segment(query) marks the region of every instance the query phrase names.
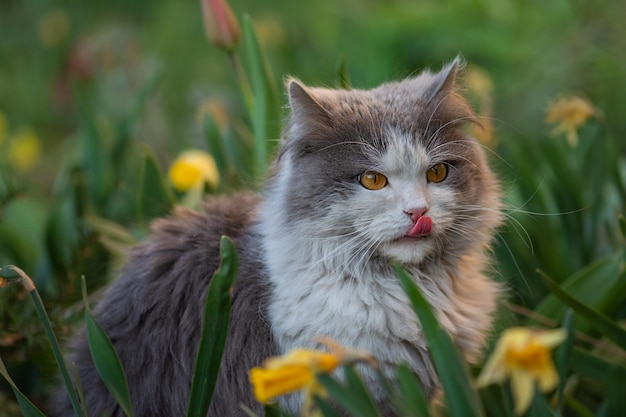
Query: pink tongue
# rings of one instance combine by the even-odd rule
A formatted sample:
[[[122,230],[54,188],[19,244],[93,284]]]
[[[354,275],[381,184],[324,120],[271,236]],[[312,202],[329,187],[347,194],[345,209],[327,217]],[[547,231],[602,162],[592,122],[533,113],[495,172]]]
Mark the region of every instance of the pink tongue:
[[[415,224],[407,234],[407,236],[416,237],[425,236],[430,234],[432,229],[432,218],[425,216],[421,216]]]

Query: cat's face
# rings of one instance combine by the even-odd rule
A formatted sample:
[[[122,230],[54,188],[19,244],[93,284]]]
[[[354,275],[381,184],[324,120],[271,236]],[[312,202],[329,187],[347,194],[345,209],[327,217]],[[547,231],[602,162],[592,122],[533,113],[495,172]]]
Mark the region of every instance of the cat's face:
[[[474,245],[485,246],[499,220],[498,186],[485,162],[482,148],[460,127],[473,116],[465,101],[455,92],[456,63],[436,74],[424,73],[416,78],[385,85],[373,90],[332,90],[305,87],[293,80],[289,85],[292,117],[286,131],[287,141],[277,165],[274,189],[286,222],[291,231],[311,240],[312,250],[319,250],[329,262],[358,268],[373,258],[386,258],[406,263],[420,263],[429,258],[443,258],[448,254],[463,255]]]

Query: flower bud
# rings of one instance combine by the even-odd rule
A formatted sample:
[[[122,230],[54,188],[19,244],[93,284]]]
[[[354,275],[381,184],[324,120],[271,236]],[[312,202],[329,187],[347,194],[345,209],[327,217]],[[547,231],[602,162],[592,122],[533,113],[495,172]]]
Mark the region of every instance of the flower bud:
[[[202,11],[205,30],[210,43],[217,48],[230,52],[236,47],[241,37],[241,31],[239,23],[232,10],[225,0],[201,0]]]

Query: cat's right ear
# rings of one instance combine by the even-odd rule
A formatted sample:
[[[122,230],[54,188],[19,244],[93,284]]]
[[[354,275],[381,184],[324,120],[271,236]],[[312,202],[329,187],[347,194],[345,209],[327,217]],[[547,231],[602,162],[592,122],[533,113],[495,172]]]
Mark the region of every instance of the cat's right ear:
[[[303,84],[298,80],[294,78],[288,78],[286,82],[293,123],[301,129],[308,133],[317,129],[323,128],[327,128],[331,126],[331,119],[329,113],[319,101],[315,97],[314,92]]]

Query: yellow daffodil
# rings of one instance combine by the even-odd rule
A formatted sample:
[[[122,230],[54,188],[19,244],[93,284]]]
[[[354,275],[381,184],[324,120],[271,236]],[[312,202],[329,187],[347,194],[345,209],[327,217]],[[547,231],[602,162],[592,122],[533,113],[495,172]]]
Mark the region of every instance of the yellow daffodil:
[[[283,356],[270,358],[263,363],[263,367],[255,367],[250,372],[250,380],[254,389],[254,394],[259,402],[267,403],[276,397],[302,389],[310,389],[315,382],[315,374],[319,372],[327,373],[332,371],[340,364],[339,357],[330,353],[304,349],[295,349]]]
[[[551,357],[551,350],[566,339],[566,331],[562,329],[544,331],[521,327],[514,327],[504,331],[498,341],[495,349],[478,378],[477,383],[479,387],[494,383],[501,382],[508,378],[510,381],[512,393],[515,404],[515,413],[520,416],[528,409],[534,394],[536,384],[541,392],[548,392],[556,387],[558,383],[558,374]]]
[[[201,187],[207,182],[212,189],[218,188],[219,180],[219,173],[215,161],[211,155],[201,150],[188,150],[181,153],[169,168],[168,177],[175,188],[180,191],[187,191],[192,189]]]
[[[276,397],[302,390],[304,394],[304,400],[302,410],[302,416],[312,416],[315,412],[313,399],[316,395],[325,396],[324,390],[315,377],[320,373],[330,373],[341,365],[358,361],[365,361],[375,368],[377,365],[371,354],[359,350],[345,349],[329,338],[324,338],[319,341],[329,347],[331,352],[306,349],[295,349],[282,356],[269,358],[264,362],[262,366],[251,369],[249,376],[255,398],[262,403],[272,402]]]
[[[568,142],[574,148],[578,143],[578,137],[577,130],[581,127],[590,119],[597,116],[597,110],[590,102],[580,97],[572,96],[573,97],[561,98],[549,105],[545,121],[549,124],[557,124],[551,133],[554,135],[565,134]]]
[[[10,161],[15,168],[20,172],[27,172],[37,163],[40,157],[41,151],[39,138],[34,130],[30,128],[24,128],[19,131],[10,139],[8,155]]]

